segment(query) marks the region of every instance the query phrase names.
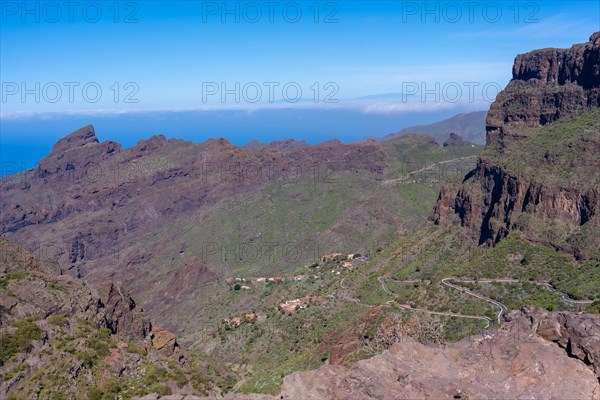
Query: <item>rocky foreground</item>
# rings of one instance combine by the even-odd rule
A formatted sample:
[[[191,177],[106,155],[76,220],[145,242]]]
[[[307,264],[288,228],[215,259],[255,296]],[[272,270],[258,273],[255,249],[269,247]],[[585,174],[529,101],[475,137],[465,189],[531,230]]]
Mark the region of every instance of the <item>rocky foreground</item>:
[[[285,378],[281,395],[277,397],[257,395],[230,395],[225,398],[254,400],[265,399],[377,399],[382,400],[446,398],[465,399],[600,399],[600,315],[559,312],[552,313],[540,309],[527,307],[522,311],[512,312],[507,323],[497,330],[484,335],[474,336],[455,343],[442,346],[423,345],[411,339],[402,340],[380,355],[358,362],[351,367],[327,365],[313,371],[297,372]],[[168,396],[161,398],[173,400],[194,400],[203,398],[192,396]],[[159,395],[148,395],[141,400],[159,399]]]

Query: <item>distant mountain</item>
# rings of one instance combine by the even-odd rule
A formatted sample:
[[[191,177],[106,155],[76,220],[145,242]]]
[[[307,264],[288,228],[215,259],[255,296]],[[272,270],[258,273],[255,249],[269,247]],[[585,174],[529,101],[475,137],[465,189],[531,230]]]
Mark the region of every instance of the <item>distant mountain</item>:
[[[383,137],[382,140],[389,140],[404,135],[413,133],[429,135],[435,138],[439,143],[443,143],[451,132],[460,135],[465,141],[477,144],[485,144],[485,137],[486,133],[485,126],[485,122],[487,111],[477,111],[469,113],[459,114],[452,117],[432,124],[424,125],[418,125],[405,128],[396,133],[390,134]]]
[[[286,140],[279,140],[273,141],[269,143],[263,143],[256,140],[252,140],[243,147],[250,150],[257,151],[276,151],[287,152],[292,151],[309,146],[307,142],[303,140],[288,139]]]

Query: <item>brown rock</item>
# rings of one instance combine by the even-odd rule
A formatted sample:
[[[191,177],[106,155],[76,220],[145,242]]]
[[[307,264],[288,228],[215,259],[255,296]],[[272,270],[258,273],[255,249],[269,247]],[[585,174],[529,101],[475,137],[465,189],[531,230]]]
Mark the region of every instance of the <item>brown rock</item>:
[[[141,310],[136,307],[136,304],[129,294],[121,285],[112,282],[110,283],[98,284],[96,285],[100,293],[101,304],[107,311],[107,327],[120,339],[126,341],[132,341],[138,339],[145,338],[152,328],[150,321]]]
[[[167,350],[172,352],[175,348],[177,344],[177,340],[176,335],[166,330],[159,329],[157,330],[153,330],[150,334],[151,343],[154,349],[159,351],[163,350]]]
[[[487,144],[504,141],[506,136],[514,135],[504,126],[509,123],[530,126],[546,124],[564,116],[592,107],[600,107],[600,43],[598,39],[600,31],[592,35],[588,43],[578,44],[568,49],[546,49],[533,51],[516,57],[513,68],[513,78],[504,90],[498,94],[496,100],[491,106],[486,119]]]
[[[427,346],[409,339],[402,341],[380,355],[358,362],[348,369],[340,366],[326,365],[314,371],[293,373],[285,378],[282,393],[282,399],[400,399],[453,398],[474,399],[539,398],[555,399],[572,398],[600,399],[600,386],[594,373],[585,363],[575,358],[570,358],[565,350],[550,343],[535,330],[541,322],[552,325],[554,317],[570,326],[563,333],[570,343],[583,343],[595,349],[600,348],[595,340],[600,337],[600,316],[585,316],[569,313],[548,313],[535,309],[528,309],[523,312],[513,313],[511,321],[499,330],[484,336],[477,336],[443,347]]]

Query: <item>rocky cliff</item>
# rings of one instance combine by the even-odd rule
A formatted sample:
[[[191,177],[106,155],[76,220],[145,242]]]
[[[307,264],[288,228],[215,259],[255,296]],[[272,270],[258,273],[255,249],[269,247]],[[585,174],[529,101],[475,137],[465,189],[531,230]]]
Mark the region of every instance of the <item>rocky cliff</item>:
[[[600,106],[600,32],[595,32],[588,43],[577,44],[568,49],[548,49],[536,50],[516,57],[513,68],[513,78],[491,106],[486,118],[487,144],[497,142],[504,143],[506,137],[519,136],[519,130],[511,130],[509,125],[518,126],[528,126],[543,125],[565,116],[587,109]]]
[[[110,332],[121,340],[143,340],[153,328],[149,319],[137,306],[126,290],[116,283],[106,283],[93,287],[84,281],[80,281],[68,276],[56,274],[54,270],[29,254],[19,247],[0,238],[0,250],[2,257],[0,271],[6,282],[6,290],[0,293],[0,322],[5,325],[17,320],[38,316],[47,316],[58,313],[69,318],[78,318],[92,322],[100,328],[108,328]]]
[[[326,399],[333,400],[376,399],[380,400],[448,398],[461,399],[511,399],[515,398],[574,399],[600,399],[599,351],[600,347],[600,316],[564,312],[554,313],[526,306],[522,311],[511,312],[509,322],[497,330],[443,346],[425,345],[408,338],[401,340],[383,353],[356,363],[348,368],[337,365],[325,365],[314,371],[297,372],[285,377],[281,395],[276,397],[256,395],[229,395],[225,399],[238,400],[264,399],[315,400]],[[205,398],[190,396],[175,399],[200,400]],[[161,397],[150,395],[141,400],[154,400]]]
[[[466,399],[533,398],[561,399],[565,398],[600,399],[600,384],[593,368],[598,366],[597,352],[599,347],[598,338],[600,334],[600,316],[580,315],[569,313],[548,313],[538,309],[527,308],[522,312],[514,312],[510,315],[511,321],[495,332],[481,336],[472,337],[444,347],[427,346],[409,340],[398,343],[388,351],[369,359],[358,362],[348,369],[340,366],[324,366],[314,371],[295,373],[285,378],[282,394],[283,399],[352,399],[445,398]]]
[[[482,243],[495,244],[512,232],[519,231],[530,241],[546,245],[583,259],[600,258],[600,240],[592,232],[599,227],[600,197],[600,112],[600,32],[594,34],[588,43],[576,45],[569,49],[544,49],[518,56],[513,67],[513,79],[492,105],[487,117],[487,144],[475,167],[459,186],[448,185],[441,190],[432,218],[437,224],[446,224],[457,218]]]
[[[93,286],[82,280],[59,274],[57,266],[40,261],[19,247],[0,237],[0,398],[95,398],[93,393],[110,393],[110,382],[119,382],[120,392],[132,385],[132,380],[144,377],[148,368],[158,368],[171,361],[180,368],[186,368],[190,358],[179,346],[174,334],[153,327],[148,318],[121,285],[109,282]],[[147,393],[150,389],[136,388],[134,392]]]

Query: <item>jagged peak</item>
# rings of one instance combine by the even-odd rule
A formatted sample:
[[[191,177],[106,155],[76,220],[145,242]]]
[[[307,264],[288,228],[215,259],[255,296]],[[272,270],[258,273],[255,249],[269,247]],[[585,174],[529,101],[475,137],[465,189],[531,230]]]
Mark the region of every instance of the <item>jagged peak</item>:
[[[450,132],[448,139],[443,143],[443,147],[457,146],[461,146],[466,144],[466,141],[458,134],[454,132]]]
[[[224,138],[212,138],[207,140],[204,144],[208,147],[212,149],[217,149],[221,150],[228,149],[234,149],[237,147],[234,145],[226,139]]]
[[[100,143],[95,133],[94,125],[88,125],[73,132],[66,136],[61,139],[53,146],[52,153],[59,153],[64,152],[73,148],[81,147],[89,144],[93,144]]]

